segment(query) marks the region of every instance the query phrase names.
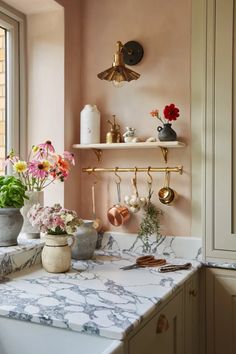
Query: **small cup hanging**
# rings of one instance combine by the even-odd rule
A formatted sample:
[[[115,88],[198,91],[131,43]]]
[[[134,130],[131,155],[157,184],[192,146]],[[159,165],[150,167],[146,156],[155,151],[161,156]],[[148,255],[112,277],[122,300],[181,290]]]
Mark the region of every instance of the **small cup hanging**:
[[[164,186],[159,190],[158,195],[160,202],[164,204],[168,205],[172,203],[176,197],[176,193],[173,189],[169,187],[170,181],[170,173],[168,170],[165,175],[164,184]]]

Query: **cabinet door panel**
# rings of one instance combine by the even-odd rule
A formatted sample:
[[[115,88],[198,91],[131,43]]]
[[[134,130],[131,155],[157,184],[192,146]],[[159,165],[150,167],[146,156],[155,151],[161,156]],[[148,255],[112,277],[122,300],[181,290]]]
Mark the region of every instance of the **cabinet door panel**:
[[[207,269],[206,282],[206,290],[207,294],[206,298],[207,318],[206,316],[207,324],[207,354],[220,354],[224,353],[231,354],[236,354],[236,271],[213,269]]]
[[[186,283],[185,288],[185,346],[185,353],[188,354],[188,353],[195,354],[199,354],[199,314],[200,305],[199,300],[200,295],[199,292],[199,276],[197,272],[196,274],[189,279]]]
[[[236,139],[235,109],[234,96],[235,87],[234,83],[235,39],[236,24],[235,13],[235,0],[209,0],[207,11],[207,80],[206,84],[207,88],[206,107],[206,233],[206,256],[213,259],[218,257],[225,259],[236,260],[236,216],[234,213],[236,200],[235,183],[236,163],[234,163],[236,155],[235,143]]]
[[[184,351],[183,346],[183,292],[181,291],[155,316],[149,321],[147,325],[138,332],[134,337],[130,339],[129,346],[129,354],[155,354],[159,353],[164,354],[183,354]]]

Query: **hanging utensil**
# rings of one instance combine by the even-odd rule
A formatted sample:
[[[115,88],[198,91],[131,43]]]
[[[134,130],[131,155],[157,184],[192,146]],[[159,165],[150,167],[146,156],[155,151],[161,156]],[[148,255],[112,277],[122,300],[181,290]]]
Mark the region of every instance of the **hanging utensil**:
[[[121,180],[120,176],[117,173],[117,169],[119,168],[116,168],[115,171],[115,175],[118,180],[115,180],[117,192],[117,195],[118,203],[110,208],[107,213],[107,216],[110,223],[114,226],[118,226],[122,225],[128,221],[130,217],[130,213],[127,207],[121,205],[121,189],[120,191]]]
[[[148,177],[147,181],[148,187],[148,195],[146,199],[147,199],[147,203],[150,202],[153,192],[152,188],[153,180],[153,179],[150,173],[151,166],[149,166],[148,169],[147,173]]]
[[[133,188],[133,194],[129,196],[125,196],[124,201],[125,203],[129,208],[132,213],[137,213],[141,208],[145,206],[147,201],[146,198],[142,197],[140,199],[137,186],[137,167],[135,167],[135,174],[134,178],[131,179],[131,183]]]
[[[102,225],[101,218],[100,220],[97,216],[96,218],[96,210],[95,193],[95,186],[99,181],[99,180],[98,176],[94,173],[94,169],[93,168],[92,174],[95,178],[95,180],[94,180],[91,188],[92,206],[92,210],[93,226],[97,231],[101,230]]]
[[[95,194],[95,184],[93,184],[91,189],[92,195],[92,208],[93,222],[93,226],[97,231],[101,230],[102,226],[102,223],[100,218],[96,217],[96,211]]]
[[[172,188],[169,187],[170,179],[170,172],[166,170],[164,182],[164,186],[159,190],[158,195],[159,199],[161,203],[169,205],[170,204],[174,201],[175,197],[176,197],[175,192]]]

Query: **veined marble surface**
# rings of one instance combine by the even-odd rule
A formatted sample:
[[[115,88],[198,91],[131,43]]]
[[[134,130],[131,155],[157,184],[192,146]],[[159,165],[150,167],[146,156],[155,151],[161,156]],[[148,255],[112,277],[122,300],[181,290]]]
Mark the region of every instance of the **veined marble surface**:
[[[203,265],[207,267],[214,268],[220,268],[225,269],[236,270],[236,263],[219,262],[215,262],[203,261]]]
[[[202,258],[202,242],[201,238],[191,237],[184,237],[162,236],[161,238],[157,238],[157,240],[155,236],[150,236],[146,242],[135,234],[124,233],[114,232],[105,232],[101,240],[100,249],[104,251],[110,251],[120,253],[118,252],[126,253],[130,253],[143,254],[147,253],[162,257],[175,258],[179,258],[201,260]]]
[[[72,261],[72,271],[65,274],[51,274],[37,267],[7,276],[1,278],[0,293],[0,315],[16,319],[52,326],[64,328],[84,333],[102,336],[112,339],[122,340],[131,330],[137,326],[148,316],[167,298],[195,272],[202,265],[197,259],[199,255],[199,247],[195,249],[191,269],[168,273],[160,273],[157,268],[142,268],[123,271],[120,267],[134,263],[138,253],[142,253],[142,246],[138,244],[140,240],[135,242],[136,237],[132,235],[122,235],[106,233],[103,238],[101,250],[97,251],[94,259],[86,261]],[[168,238],[159,245],[152,245],[152,250],[157,255],[161,254],[161,248],[169,263],[181,264],[185,263],[186,259],[174,257],[183,246],[174,247],[175,241]],[[127,236],[126,241],[122,238]]]
[[[33,265],[41,263],[41,252],[44,244],[41,239],[33,240],[28,240],[20,238],[18,240],[18,245],[14,246],[4,247],[0,247],[0,276],[6,275],[16,271],[20,271]]]

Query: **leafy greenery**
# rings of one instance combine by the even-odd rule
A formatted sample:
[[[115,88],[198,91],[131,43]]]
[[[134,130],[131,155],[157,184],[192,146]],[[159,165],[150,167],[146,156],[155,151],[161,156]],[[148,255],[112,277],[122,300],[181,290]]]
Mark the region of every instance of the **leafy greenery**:
[[[139,227],[138,236],[142,241],[147,251],[148,249],[149,251],[149,236],[154,235],[156,235],[157,240],[161,237],[160,230],[160,216],[162,215],[162,211],[154,205],[151,201],[151,197],[153,193],[150,188],[149,190],[148,202],[144,210],[144,214],[141,222]]]
[[[150,200],[145,208],[145,212],[142,221],[141,221],[139,230],[138,235],[143,237],[147,237],[153,234],[160,235],[159,231],[160,229],[160,218],[161,212]]]
[[[26,188],[21,181],[17,178],[13,176],[0,176],[0,208],[6,208],[10,207],[17,208],[21,208],[24,204],[24,199],[28,199],[28,198],[25,194]]]

